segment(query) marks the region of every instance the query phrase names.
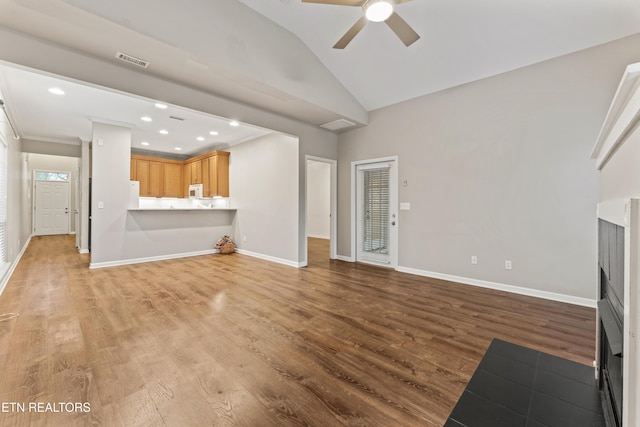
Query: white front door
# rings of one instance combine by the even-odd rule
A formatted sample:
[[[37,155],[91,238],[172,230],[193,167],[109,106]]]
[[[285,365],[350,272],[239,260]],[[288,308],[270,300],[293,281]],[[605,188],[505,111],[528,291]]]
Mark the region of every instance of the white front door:
[[[360,164],[356,166],[357,183],[356,196],[356,261],[365,262],[395,267],[397,257],[395,256],[397,237],[397,216],[396,207],[397,203],[396,166],[395,161],[386,161],[373,163]]]
[[[35,235],[44,235],[69,234],[69,182],[49,181],[36,181],[35,186],[35,205],[34,209],[35,221]]]

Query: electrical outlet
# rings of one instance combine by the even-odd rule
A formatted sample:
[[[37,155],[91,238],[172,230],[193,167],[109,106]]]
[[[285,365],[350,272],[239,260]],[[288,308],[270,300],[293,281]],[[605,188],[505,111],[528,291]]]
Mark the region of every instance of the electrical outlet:
[[[512,268],[512,261],[510,260],[505,260],[505,269],[507,270],[511,270]]]
[[[471,264],[475,265],[478,264],[478,260],[477,256],[473,255],[475,256],[471,256]]]
[[[242,242],[246,242],[247,241],[247,237],[248,236],[244,235],[242,240],[244,241]]]

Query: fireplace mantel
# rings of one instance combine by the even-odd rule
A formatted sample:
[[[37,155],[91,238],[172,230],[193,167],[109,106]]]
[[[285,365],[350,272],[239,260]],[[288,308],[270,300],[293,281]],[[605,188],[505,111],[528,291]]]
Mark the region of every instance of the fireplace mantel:
[[[638,161],[640,154],[640,63],[628,66],[615,95],[593,150],[592,156],[600,173],[601,201],[598,205],[597,217],[611,223],[624,227],[624,300],[622,348],[623,396],[622,426],[640,426],[640,409],[637,404],[640,400],[640,352],[638,346],[638,334],[640,327],[640,167]],[[598,335],[598,349],[601,343],[601,332],[599,326]],[[597,365],[601,362],[598,350]]]

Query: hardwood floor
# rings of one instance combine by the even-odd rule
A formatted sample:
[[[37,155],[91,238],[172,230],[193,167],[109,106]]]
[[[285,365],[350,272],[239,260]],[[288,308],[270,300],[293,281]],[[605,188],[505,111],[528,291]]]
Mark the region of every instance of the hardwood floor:
[[[89,271],[89,256],[76,253],[73,236],[34,237],[0,299],[0,314],[19,313],[17,318],[0,320],[0,426],[281,426],[442,426],[491,341],[495,337],[586,364],[594,359],[596,310],[400,273],[386,269],[329,260],[326,241],[310,239],[309,267],[297,269],[237,254],[203,256]],[[29,402],[51,403],[88,402],[90,412],[71,411],[49,412],[29,411]],[[8,406],[12,403],[24,403],[25,411]]]

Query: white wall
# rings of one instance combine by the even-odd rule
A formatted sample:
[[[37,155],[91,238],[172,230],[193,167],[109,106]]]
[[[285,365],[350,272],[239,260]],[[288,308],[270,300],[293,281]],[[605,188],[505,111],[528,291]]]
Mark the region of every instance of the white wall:
[[[639,57],[640,35],[629,38],[381,109],[370,113],[370,125],[339,136],[339,256],[350,256],[350,161],[394,155],[399,155],[399,181],[407,180],[408,186],[399,186],[399,202],[411,202],[411,211],[399,211],[399,266],[426,275],[445,275],[472,283],[494,286],[505,285],[516,291],[592,305],[595,299],[596,257],[595,209],[598,196],[598,181],[589,153],[626,64]],[[504,260],[512,260],[513,270],[504,270]],[[478,265],[470,265],[471,255],[478,256]]]
[[[330,174],[331,164],[315,161],[307,160],[307,236],[312,237],[326,239],[330,239]]]
[[[78,209],[78,200],[77,191],[79,175],[79,165],[80,159],[75,157],[68,157],[52,155],[39,154],[29,153],[29,174],[33,178],[33,171],[39,170],[46,171],[66,171],[71,173],[69,181],[70,197],[69,212],[70,232],[75,233],[76,229],[75,211]],[[30,191],[30,196],[33,192],[33,187]]]
[[[230,194],[231,206],[238,209],[235,220],[233,237],[239,249],[260,256],[269,257],[284,263],[297,266],[299,262],[298,256],[299,244],[298,226],[299,202],[299,146],[297,138],[281,134],[275,133],[230,148]]]

